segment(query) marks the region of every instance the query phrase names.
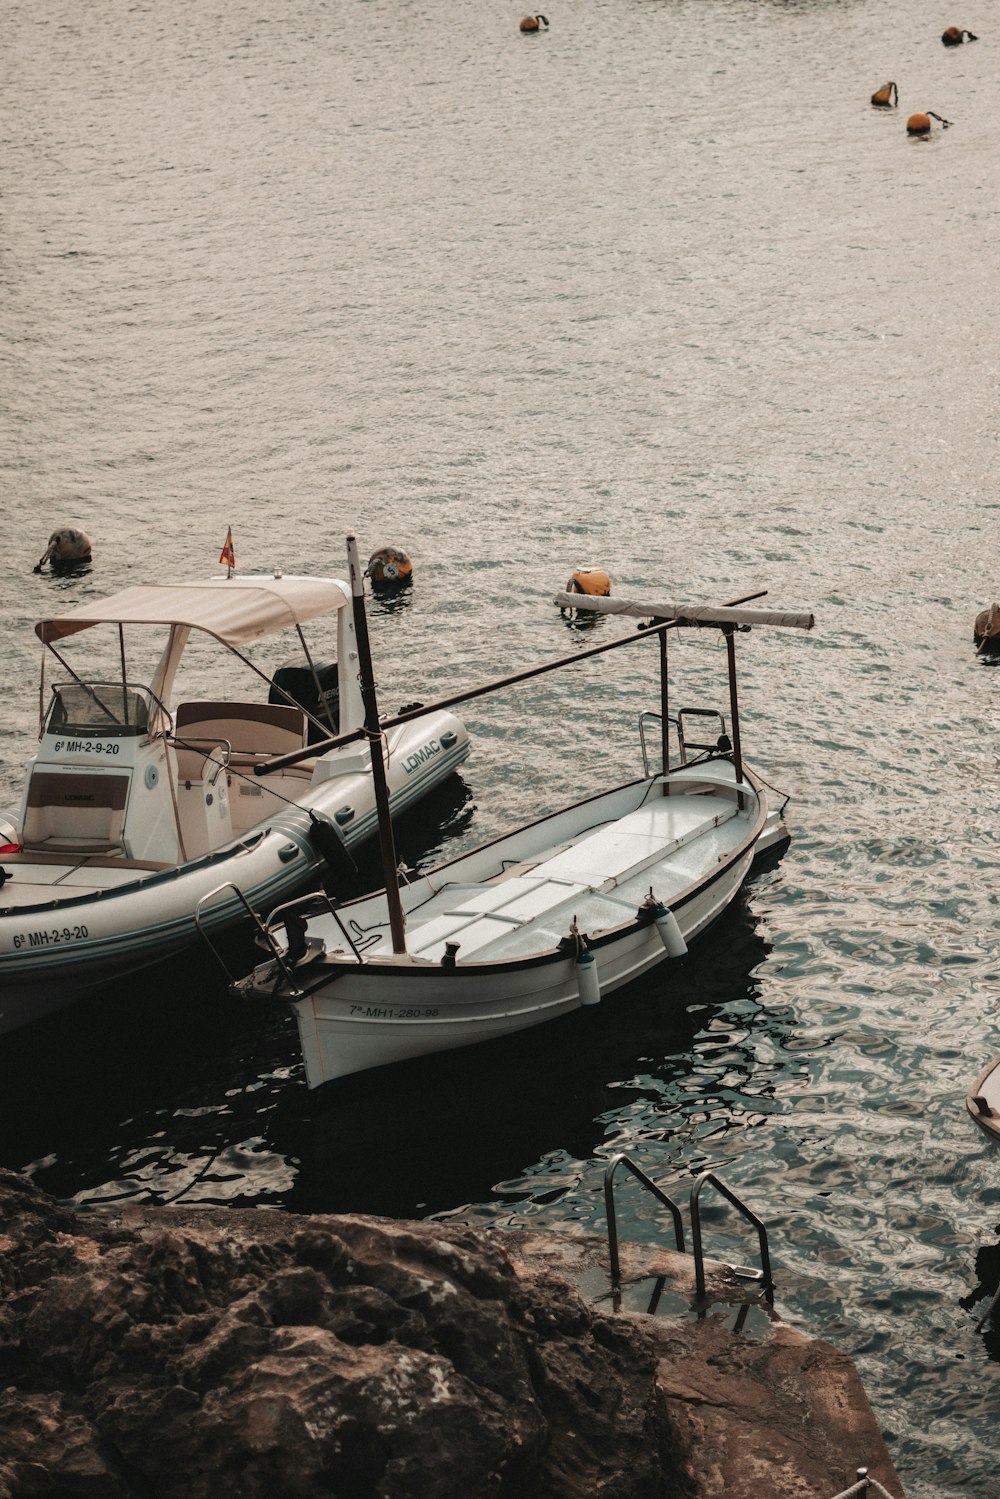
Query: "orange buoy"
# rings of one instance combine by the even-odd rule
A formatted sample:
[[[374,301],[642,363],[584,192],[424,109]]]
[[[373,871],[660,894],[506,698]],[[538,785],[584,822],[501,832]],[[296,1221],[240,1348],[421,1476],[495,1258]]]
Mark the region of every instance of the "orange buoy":
[[[949,127],[951,123],[931,110],[923,113],[915,113],[908,118],[906,127],[908,135],[917,136],[927,136],[930,132],[932,119],[938,121],[944,129]]]
[[[893,107],[898,106],[898,90],[895,82],[889,81],[871,95],[871,104],[880,107]]]
[[[976,41],[978,37],[966,29],[961,29],[951,25],[943,33],[941,39],[943,45],[950,47],[962,45],[966,41]]]
[[[567,583],[565,591],[569,593],[579,593],[594,597],[609,597],[611,593],[611,579],[606,571],[595,568],[581,568],[574,571]]]
[[[539,32],[542,27],[547,29],[549,24],[546,18],[542,15],[528,16],[521,20],[520,25],[520,32],[527,34],[534,34]]]
[[[413,568],[412,560],[403,550],[389,546],[385,546],[374,551],[369,559],[367,571],[374,588],[385,590],[397,590],[411,583]]]

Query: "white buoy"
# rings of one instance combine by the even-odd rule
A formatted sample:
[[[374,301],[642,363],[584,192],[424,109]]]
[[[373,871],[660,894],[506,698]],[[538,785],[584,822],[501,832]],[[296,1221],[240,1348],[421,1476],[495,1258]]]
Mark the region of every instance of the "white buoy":
[[[593,952],[585,948],[579,954],[576,960],[579,998],[581,1005],[597,1005],[601,1000],[600,985],[596,962]]]
[[[686,955],[688,949],[675,915],[672,911],[660,903],[655,907],[653,919],[664,947],[670,957],[680,957]]]

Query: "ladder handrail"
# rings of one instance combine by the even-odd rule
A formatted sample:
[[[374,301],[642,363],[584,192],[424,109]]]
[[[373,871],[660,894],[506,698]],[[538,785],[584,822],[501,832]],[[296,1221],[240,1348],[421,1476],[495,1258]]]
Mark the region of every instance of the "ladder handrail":
[[[690,1205],[693,1248],[696,1276],[696,1292],[698,1299],[704,1299],[706,1291],[702,1242],[699,1199],[702,1188],[708,1181],[757,1229],[762,1269],[768,1302],[773,1304],[773,1285],[766,1228],[763,1222],[713,1171],[707,1170],[700,1174],[691,1192]]]
[[[696,1300],[705,1300],[706,1287],[699,1198],[703,1187],[708,1181],[757,1229],[762,1271],[749,1273],[763,1282],[767,1302],[772,1305],[774,1289],[766,1227],[761,1219],[710,1169],[699,1174],[690,1195],[690,1207],[692,1238],[692,1253],[695,1260]],[[617,1293],[622,1285],[616,1212],[614,1198],[614,1175],[622,1165],[671,1212],[678,1253],[686,1253],[681,1210],[673,1200],[624,1153],[616,1153],[608,1163],[603,1177],[612,1288]]]
[[[604,1174],[604,1191],[607,1221],[612,1285],[615,1290],[619,1289],[621,1280],[616,1214],[614,1202],[613,1179],[618,1167],[622,1165],[672,1213],[678,1253],[686,1253],[685,1249],[681,1211],[671,1198],[623,1153],[618,1153],[609,1161]]]
[[[704,1300],[706,1292],[700,1214],[700,1197],[703,1186],[708,1182],[757,1229],[765,1292],[768,1303],[773,1305],[773,1283],[766,1228],[762,1220],[711,1170],[704,1170],[697,1178],[690,1194],[692,1250],[695,1260],[697,1300]],[[614,1309],[618,1310],[618,1294],[621,1288],[621,1273],[614,1194],[614,1175],[622,1165],[672,1213],[678,1252],[685,1253],[682,1215],[680,1209],[664,1191],[622,1152],[610,1158],[604,1173],[604,1185],[612,1286],[616,1299]],[[856,1470],[856,1483],[836,1495],[832,1499],[893,1499],[888,1490],[869,1474],[867,1467],[859,1466]],[[750,1303],[742,1307],[736,1330],[740,1330]],[[663,1288],[660,1283],[651,1304],[653,1310]]]

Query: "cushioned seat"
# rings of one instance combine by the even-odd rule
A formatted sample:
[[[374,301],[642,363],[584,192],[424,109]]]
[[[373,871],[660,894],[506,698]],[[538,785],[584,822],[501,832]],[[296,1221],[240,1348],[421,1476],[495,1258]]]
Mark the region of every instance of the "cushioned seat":
[[[274,756],[306,745],[306,718],[302,709],[291,705],[249,702],[191,701],[178,705],[175,716],[175,730],[177,739],[209,740],[230,745],[234,759]]]
[[[130,781],[129,775],[101,774],[79,771],[52,771],[36,768],[32,773],[28,788],[26,811],[21,841],[24,849],[67,854],[104,854],[123,851],[122,834]]]

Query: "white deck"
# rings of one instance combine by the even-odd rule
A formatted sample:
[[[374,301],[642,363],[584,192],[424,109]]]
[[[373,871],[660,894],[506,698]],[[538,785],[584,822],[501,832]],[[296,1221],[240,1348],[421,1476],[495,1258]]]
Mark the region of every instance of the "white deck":
[[[632,919],[651,887],[658,899],[668,900],[712,868],[746,833],[747,816],[713,795],[652,797],[638,809],[595,830],[570,845],[562,845],[490,883],[446,886],[407,918],[407,949],[412,957],[438,963],[448,940],[460,943],[459,961],[494,961],[525,956],[556,946],[576,917],[580,930],[592,935]],[[365,955],[390,950],[386,934]]]

